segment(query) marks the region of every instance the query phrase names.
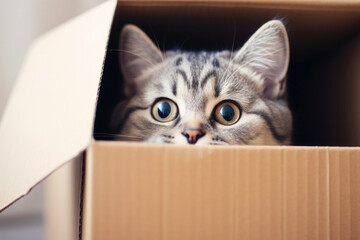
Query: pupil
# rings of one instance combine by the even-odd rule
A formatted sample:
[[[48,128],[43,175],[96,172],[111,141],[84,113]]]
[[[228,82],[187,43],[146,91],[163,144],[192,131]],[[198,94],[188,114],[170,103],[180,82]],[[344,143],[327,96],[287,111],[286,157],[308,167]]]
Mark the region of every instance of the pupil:
[[[229,105],[226,105],[221,108],[220,113],[224,120],[228,121],[228,122],[232,120],[234,118],[235,112],[233,108]]]
[[[171,111],[171,107],[169,103],[167,102],[163,102],[158,105],[158,114],[160,118],[164,118],[168,117]]]

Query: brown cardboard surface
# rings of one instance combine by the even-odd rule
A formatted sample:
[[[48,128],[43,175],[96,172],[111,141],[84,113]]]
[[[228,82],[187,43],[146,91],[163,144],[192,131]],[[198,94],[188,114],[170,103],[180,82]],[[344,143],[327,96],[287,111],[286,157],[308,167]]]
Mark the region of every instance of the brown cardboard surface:
[[[330,223],[330,235],[334,237],[333,239],[360,239],[360,189],[359,185],[360,181],[360,176],[359,172],[360,166],[360,157],[358,152],[330,149],[329,153],[329,172],[330,176],[334,176],[329,182],[331,191],[329,195],[330,199]]]
[[[197,147],[153,145],[98,141],[94,143],[87,152],[87,156],[83,218],[83,239],[208,239],[360,239],[359,225],[360,213],[359,203],[360,194],[360,148],[267,147]]]
[[[98,89],[110,27],[115,7],[115,1],[109,1],[55,29],[38,39],[31,47],[12,94],[1,122],[0,131],[0,210],[25,194],[37,183],[62,164],[76,156],[87,147],[91,139],[94,115]]]

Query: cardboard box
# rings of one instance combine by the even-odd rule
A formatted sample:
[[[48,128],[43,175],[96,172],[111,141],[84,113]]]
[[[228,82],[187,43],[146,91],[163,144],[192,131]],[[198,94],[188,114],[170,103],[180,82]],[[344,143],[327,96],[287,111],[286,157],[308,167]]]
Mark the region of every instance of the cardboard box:
[[[359,221],[360,217],[360,152],[358,148],[335,148],[279,147],[214,147],[161,146],[132,144],[115,142],[96,142],[88,149],[87,154],[83,219],[83,239],[247,239],[359,239],[360,235]]]
[[[0,209],[6,208],[52,172],[72,159],[85,163],[82,167],[72,167],[73,174],[81,177],[70,181],[70,195],[75,196],[71,203],[80,207],[68,207],[72,229],[69,237],[87,239],[360,239],[360,227],[360,136],[360,80],[360,3],[356,1],[297,1],[242,1],[108,1],[107,2],[46,34],[32,45],[0,125]],[[237,40],[234,47],[239,47],[259,26],[275,16],[287,18],[291,51],[289,73],[289,103],[294,115],[294,141],[296,145],[321,147],[290,147],[244,146],[212,147],[176,146],[106,141],[107,124],[112,108],[120,97],[117,92],[121,86],[121,75],[117,66],[117,45],[120,28],[127,23],[134,23],[161,43],[166,42],[166,47],[171,47],[186,36],[192,36],[183,46],[189,49],[213,49],[221,44],[231,46],[234,34]],[[52,215],[53,225],[64,223]],[[80,233],[73,226],[80,222]],[[49,204],[49,209],[56,208],[57,204]],[[58,187],[49,196],[56,196]]]

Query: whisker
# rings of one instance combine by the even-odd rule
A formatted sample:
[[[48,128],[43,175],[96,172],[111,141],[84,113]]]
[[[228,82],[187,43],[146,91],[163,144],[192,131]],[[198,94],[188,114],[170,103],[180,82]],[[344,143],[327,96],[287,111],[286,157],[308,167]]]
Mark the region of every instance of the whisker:
[[[228,70],[233,63],[235,59],[233,58],[235,41],[236,37],[236,26],[234,26],[234,31],[233,38],[232,49],[231,47],[230,58],[229,63],[225,71],[222,75],[220,79],[220,81],[221,83],[226,76],[228,71]]]
[[[158,47],[159,51],[163,52],[163,50],[161,50],[158,40],[155,34],[154,33],[153,31],[153,36],[155,40],[156,46]],[[164,58],[162,53],[161,55],[161,59],[163,63],[164,62]]]

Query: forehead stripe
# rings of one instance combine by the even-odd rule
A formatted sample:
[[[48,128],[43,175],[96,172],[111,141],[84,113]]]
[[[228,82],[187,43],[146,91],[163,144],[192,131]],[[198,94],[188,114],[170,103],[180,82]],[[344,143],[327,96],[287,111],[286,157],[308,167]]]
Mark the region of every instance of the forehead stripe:
[[[183,70],[179,69],[177,69],[176,72],[178,75],[181,75],[183,80],[186,85],[187,85],[188,89],[190,89],[190,82],[189,82],[186,74]]]
[[[216,79],[214,89],[214,95],[215,97],[219,97],[221,91],[219,82],[217,78]]]
[[[175,62],[176,66],[180,66],[182,64],[183,60],[183,59],[184,58],[180,57],[176,60],[176,64]]]
[[[176,97],[177,93],[177,81],[175,80],[173,80],[172,87],[172,92]]]
[[[214,58],[212,62],[213,67],[219,68],[220,67],[219,60],[216,58]]]
[[[201,88],[205,88],[204,87],[209,79],[212,77],[215,78],[216,83],[217,81],[217,74],[214,70],[209,72],[208,72],[206,76],[205,76],[201,82]]]

